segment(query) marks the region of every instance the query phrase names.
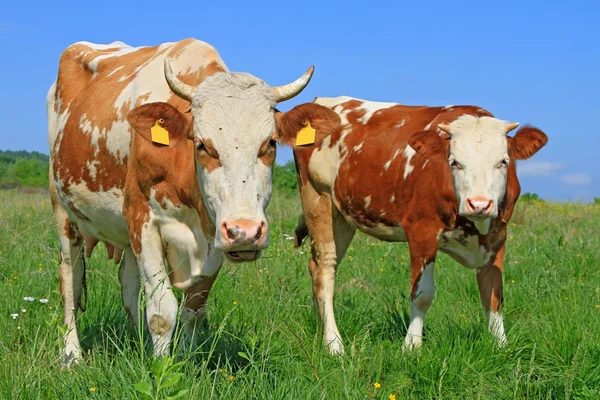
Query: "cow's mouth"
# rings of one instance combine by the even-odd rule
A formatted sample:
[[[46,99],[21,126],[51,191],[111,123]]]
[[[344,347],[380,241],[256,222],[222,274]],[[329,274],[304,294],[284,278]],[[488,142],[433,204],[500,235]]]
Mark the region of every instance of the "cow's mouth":
[[[258,258],[260,254],[260,250],[247,250],[243,251],[230,251],[225,253],[228,259],[235,262],[244,262],[253,261]]]

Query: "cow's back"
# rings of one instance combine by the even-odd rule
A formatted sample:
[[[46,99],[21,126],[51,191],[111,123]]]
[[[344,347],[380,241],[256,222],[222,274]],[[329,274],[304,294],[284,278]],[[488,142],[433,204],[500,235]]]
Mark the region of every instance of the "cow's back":
[[[191,38],[182,41],[153,47],[132,47],[120,42],[104,45],[81,42],[68,47],[61,56],[57,80],[49,91],[47,101],[49,123],[48,127],[51,164],[50,176],[56,187],[61,204],[83,232],[103,240],[121,244],[128,243],[127,228],[122,214],[123,194],[131,142],[131,133],[127,118],[128,112],[139,105],[156,101],[166,102],[183,111],[189,107],[189,103],[172,93],[164,77],[164,58],[169,57],[175,72],[182,81],[191,85],[197,85],[208,76],[227,69],[217,53],[209,44]]]

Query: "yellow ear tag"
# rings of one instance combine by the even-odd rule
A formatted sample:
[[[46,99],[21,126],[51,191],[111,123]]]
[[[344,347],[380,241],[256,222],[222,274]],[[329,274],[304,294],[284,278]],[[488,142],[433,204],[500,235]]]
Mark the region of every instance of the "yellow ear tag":
[[[151,136],[152,142],[169,146],[169,132],[163,127],[160,124],[164,123],[164,119],[162,117],[156,121],[155,125],[151,129]]]
[[[308,121],[304,121],[304,127],[297,133],[296,142],[296,146],[311,144],[315,143],[316,130],[310,125],[310,121],[306,120]]]

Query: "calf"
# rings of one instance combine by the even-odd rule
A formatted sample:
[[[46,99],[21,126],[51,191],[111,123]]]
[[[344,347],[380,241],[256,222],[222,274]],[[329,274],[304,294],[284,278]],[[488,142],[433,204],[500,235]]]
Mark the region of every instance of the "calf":
[[[444,251],[464,266],[476,270],[480,296],[489,319],[489,329],[501,344],[506,341],[501,311],[502,299],[502,274],[507,225],[520,192],[516,171],[516,160],[528,159],[547,143],[547,136],[537,128],[523,127],[512,138],[506,135],[520,124],[495,119],[489,111],[473,106],[421,107],[365,101],[346,97],[318,98],[313,102],[321,107],[321,135],[330,135],[316,147],[296,148],[294,152],[303,210],[295,235],[298,246],[308,234],[312,239],[309,269],[312,277],[315,306],[324,325],[324,343],[333,354],[343,352],[343,344],[334,318],[333,303],[335,273],[357,229],[381,240],[393,242],[408,242],[411,262],[410,285],[411,319],[403,348],[411,349],[421,346],[424,317],[434,298],[434,266],[437,250]]]

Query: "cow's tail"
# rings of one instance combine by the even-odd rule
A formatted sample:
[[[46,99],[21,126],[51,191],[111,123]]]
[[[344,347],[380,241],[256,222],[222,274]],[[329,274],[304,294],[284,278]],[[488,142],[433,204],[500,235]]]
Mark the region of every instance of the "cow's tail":
[[[305,219],[304,214],[305,213],[301,213],[298,219],[294,234],[294,243],[296,248],[301,246],[303,241],[308,235],[308,230]]]

